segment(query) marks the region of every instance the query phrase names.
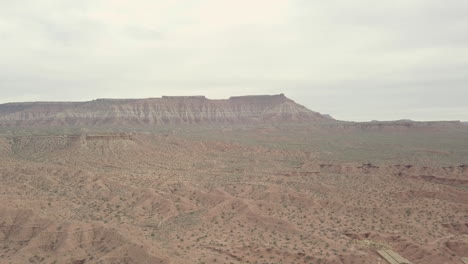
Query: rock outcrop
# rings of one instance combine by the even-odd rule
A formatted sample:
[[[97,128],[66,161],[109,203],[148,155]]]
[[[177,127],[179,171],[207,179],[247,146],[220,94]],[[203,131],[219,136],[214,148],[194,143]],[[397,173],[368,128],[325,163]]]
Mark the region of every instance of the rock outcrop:
[[[9,103],[0,105],[0,127],[55,126],[77,126],[116,125],[120,126],[149,125],[165,125],[211,123],[238,123],[287,122],[329,120],[329,117],[314,112],[286,97],[282,94],[272,95],[232,97],[226,100],[211,100],[201,96],[164,96],[160,98],[136,99],[101,99],[85,102],[47,102]]]

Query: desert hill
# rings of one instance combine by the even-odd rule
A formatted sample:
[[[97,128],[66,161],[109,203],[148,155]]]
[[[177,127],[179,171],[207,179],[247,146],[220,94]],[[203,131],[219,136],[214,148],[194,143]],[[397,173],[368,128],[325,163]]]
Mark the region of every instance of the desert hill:
[[[459,134],[419,133],[416,140],[410,134],[371,132],[364,137],[367,141],[362,143],[361,132],[346,131],[347,144],[328,131],[325,138],[316,130],[297,126],[293,129],[272,127],[240,130],[201,131],[207,138],[199,138],[194,131],[183,130],[172,133],[92,133],[71,135],[17,136],[0,137],[0,196],[3,202],[0,206],[0,260],[5,263],[134,263],[199,264],[292,263],[370,264],[379,262],[378,249],[392,249],[416,264],[458,263],[468,249],[466,212],[468,200],[467,134],[463,130]],[[348,161],[326,160],[329,154],[336,156],[336,152],[348,154]],[[367,152],[373,160],[361,162],[357,154]],[[382,149],[371,140],[377,136],[386,143]],[[339,142],[339,150],[329,144],[326,140]],[[391,145],[405,142],[406,148]],[[451,164],[440,163],[447,156]],[[398,155],[405,159],[398,162]],[[424,141],[416,141],[424,135]]]
[[[108,264],[141,263],[182,264],[300,264],[304,263],[339,264],[382,264],[378,250],[393,250],[415,264],[458,264],[468,251],[468,128],[459,122],[416,122],[411,120],[362,122],[343,122],[307,109],[282,95],[264,96],[231,97],[227,100],[209,100],[204,97],[167,97],[151,99],[119,100],[104,99],[79,103],[16,103],[0,105],[0,263],[37,263]]]
[[[190,129],[196,126],[250,126],[280,124],[302,124],[306,126],[318,126],[328,130],[342,131],[357,130],[367,131],[372,130],[398,131],[411,130],[442,130],[465,127],[461,121],[444,121],[422,122],[407,120],[360,122],[339,121],[327,114],[323,114],[310,110],[288,98],[284,94],[272,95],[237,96],[226,99],[212,100],[202,96],[164,96],[160,98],[136,99],[100,99],[84,102],[32,102],[0,104],[0,134],[16,134],[17,130],[30,134],[70,134],[88,132],[106,132],[151,131],[155,129],[165,129],[184,126]]]
[[[112,125],[117,126],[155,125],[222,123],[250,123],[327,120],[331,118],[312,111],[281,94],[279,95],[268,95],[232,97],[226,100],[210,100],[203,96],[164,96],[160,98],[138,99],[101,99],[85,102],[49,102],[9,103],[0,105],[0,127],[35,126],[77,126]]]

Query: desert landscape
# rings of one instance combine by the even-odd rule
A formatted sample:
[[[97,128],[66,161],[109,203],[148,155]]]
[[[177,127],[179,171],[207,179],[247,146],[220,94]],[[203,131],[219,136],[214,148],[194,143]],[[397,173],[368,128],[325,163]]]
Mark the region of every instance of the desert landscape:
[[[462,264],[462,258],[468,257],[468,126],[461,122],[416,122],[408,120],[381,122],[344,122],[310,110],[281,95],[233,97],[223,100],[211,100],[201,96],[114,100],[108,99],[70,103],[12,103],[0,105],[0,263],[55,263],[86,264],[90,263],[233,264],[389,264],[381,252],[394,252],[412,264]]]

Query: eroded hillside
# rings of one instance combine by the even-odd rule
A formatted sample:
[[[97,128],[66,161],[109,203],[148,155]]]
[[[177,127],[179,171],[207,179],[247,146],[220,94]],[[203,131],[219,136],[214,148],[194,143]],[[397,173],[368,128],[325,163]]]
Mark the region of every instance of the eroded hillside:
[[[0,105],[0,127],[6,128],[25,127],[43,127],[47,126],[64,127],[81,127],[85,126],[118,127],[177,125],[204,124],[222,124],[288,122],[329,120],[330,118],[310,110],[281,94],[279,95],[270,95],[232,97],[226,100],[211,100],[201,96],[181,96],[177,97],[167,96],[160,98],[136,99],[99,99],[87,102],[45,102],[11,103]]]
[[[245,136],[233,138],[229,131],[220,131],[218,136],[207,139],[175,133],[156,134],[126,133],[15,137],[0,138],[0,193],[2,201],[0,208],[0,257],[4,263],[368,263],[378,263],[377,249],[392,249],[414,263],[457,263],[468,250],[468,166],[462,162],[446,165],[415,163],[391,163],[377,159],[367,162],[325,160],[322,151],[327,149],[284,146],[284,142],[273,144],[267,139],[285,135],[273,128],[257,131],[266,142],[255,141],[251,131],[237,132]]]

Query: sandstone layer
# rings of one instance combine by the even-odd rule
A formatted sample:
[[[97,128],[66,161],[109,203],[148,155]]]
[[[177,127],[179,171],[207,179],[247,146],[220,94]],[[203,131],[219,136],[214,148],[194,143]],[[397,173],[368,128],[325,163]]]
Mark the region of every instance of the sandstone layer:
[[[9,103],[0,105],[0,127],[29,126],[91,126],[96,125],[105,126],[166,125],[220,123],[250,123],[304,121],[329,120],[329,116],[324,116],[306,108],[281,94],[269,96],[268,95],[232,97],[226,100],[211,100],[201,96],[164,96],[160,98],[138,99],[99,99],[87,102],[49,102]]]

